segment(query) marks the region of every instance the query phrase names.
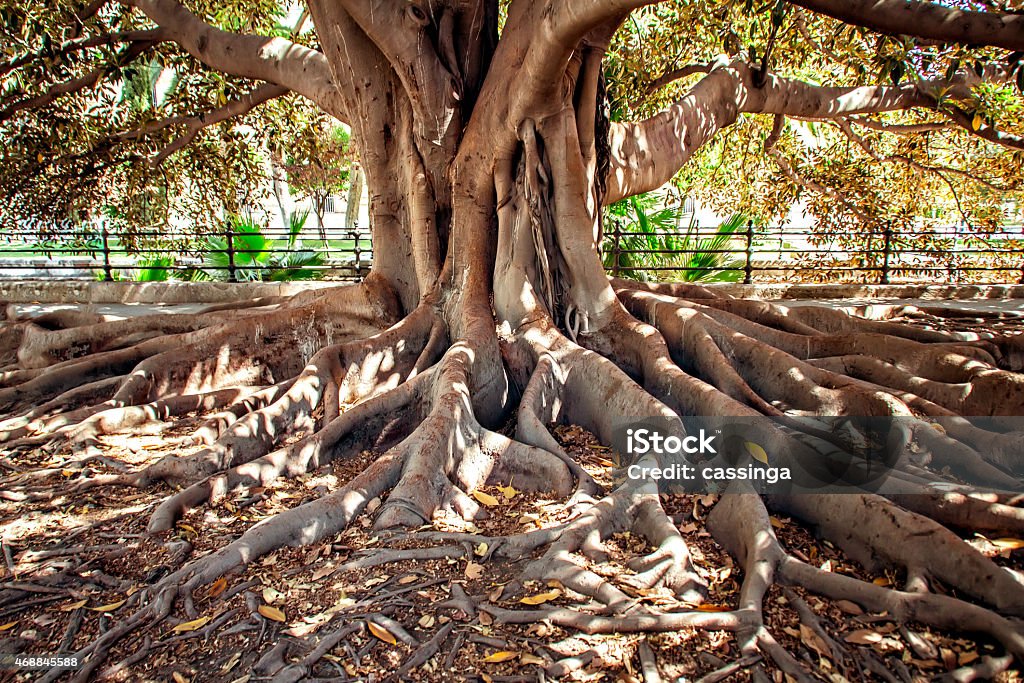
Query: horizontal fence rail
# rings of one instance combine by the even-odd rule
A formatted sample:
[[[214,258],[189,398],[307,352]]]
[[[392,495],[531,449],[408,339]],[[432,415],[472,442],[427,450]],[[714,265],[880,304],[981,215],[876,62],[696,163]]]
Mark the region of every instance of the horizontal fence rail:
[[[920,283],[1024,283],[1024,226],[1005,226],[993,232],[981,232],[970,227],[899,228],[887,227],[843,234],[824,234],[807,228],[758,226],[751,222],[736,231],[722,237],[717,227],[700,226],[671,231],[625,230],[613,223],[602,242],[605,265],[611,275],[648,280],[709,282],[718,280],[747,283],[795,282]]]
[[[0,230],[0,277],[145,281],[166,280],[215,280],[231,282],[312,279],[357,280],[368,272],[374,257],[369,230],[307,227],[295,235],[284,228],[260,228],[257,232],[232,230],[177,233],[161,230],[112,231],[104,222],[96,226],[28,225],[12,231]]]
[[[1024,282],[1024,226],[1008,226],[987,234],[965,227],[879,229],[843,234],[822,234],[806,228],[747,225],[722,238],[716,226],[653,232],[625,229],[613,223],[601,242],[605,266],[611,275],[649,280],[709,282],[713,281],[754,282],[965,283]],[[172,233],[164,230],[115,231],[103,222],[90,226],[27,222],[10,231],[0,226],[0,277],[118,280],[215,280],[233,282],[260,280],[322,279],[355,280],[365,276],[373,262],[373,246],[369,230],[305,227],[297,236],[282,228],[263,228],[257,233],[233,230]]]

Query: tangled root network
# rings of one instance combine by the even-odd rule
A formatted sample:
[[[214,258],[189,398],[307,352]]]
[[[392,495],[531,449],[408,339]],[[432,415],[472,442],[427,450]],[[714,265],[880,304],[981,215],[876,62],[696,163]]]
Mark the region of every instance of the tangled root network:
[[[656,681],[671,658],[657,638],[673,633],[728,633],[726,652],[693,660],[704,680],[909,680],[913,664],[934,658],[950,680],[984,679],[1005,672],[1024,656],[1024,583],[1009,550],[1024,533],[1024,512],[1015,493],[1024,469],[1024,437],[1009,420],[969,421],[961,416],[1004,418],[1024,414],[1023,348],[1011,315],[904,306],[794,307],[723,297],[701,287],[612,281],[621,312],[599,329],[564,331],[544,315],[515,326],[465,314],[456,326],[439,296],[404,314],[394,296],[371,278],[363,284],[217,307],[192,315],[166,314],[117,320],[75,311],[22,320],[10,314],[0,328],[0,456],[4,518],[28,515],[9,526],[0,609],[10,622],[45,607],[62,632],[25,647],[76,654],[85,667],[42,677],[131,679],[182,641],[258,633],[259,646],[222,672],[199,672],[199,680],[235,680],[247,665],[257,680],[291,681],[341,675],[354,678],[375,646],[396,654],[379,677],[450,680],[465,648],[491,647],[494,679],[520,680],[582,675],[589,660],[538,641],[541,635],[629,634],[628,671]],[[615,420],[693,415],[767,416],[795,420],[824,414],[904,417],[907,456],[897,463],[897,486],[880,493],[767,495],[740,488],[715,496],[664,493],[650,480],[608,478]],[[360,576],[373,567],[455,566],[457,576],[438,594],[441,578],[415,573],[416,583],[393,580],[283,633],[284,612],[247,572],[272,566],[297,548],[314,548],[297,569],[320,567],[309,584]],[[63,530],[63,538],[43,549],[27,550],[35,520],[114,500],[122,506],[91,526]],[[244,514],[267,502],[281,484],[329,475],[332,480],[250,524]],[[931,628],[987,644],[978,657],[941,657],[920,633]],[[824,563],[789,542],[789,527],[814,531],[837,560]],[[118,446],[139,435],[157,435],[170,452],[147,461]],[[843,637],[820,607],[839,603],[860,620],[856,637]],[[112,568],[143,546],[160,551],[159,567],[135,567],[119,579]],[[125,602],[98,614],[73,604],[97,591],[120,592]],[[205,539],[196,526],[226,510],[234,515],[230,534]],[[773,625],[768,607],[782,604],[795,615],[799,638]],[[504,514],[517,498],[557,510],[548,516]],[[594,436],[586,458],[562,438],[569,426]],[[417,594],[432,596],[438,620],[405,610]],[[113,534],[103,526],[125,518],[145,520],[137,532]],[[732,570],[728,582],[707,559],[713,553]],[[489,567],[503,567],[503,580],[478,580]],[[771,443],[778,453],[792,446],[781,430]],[[373,548],[351,545],[354,533]],[[904,650],[880,647],[899,640]]]

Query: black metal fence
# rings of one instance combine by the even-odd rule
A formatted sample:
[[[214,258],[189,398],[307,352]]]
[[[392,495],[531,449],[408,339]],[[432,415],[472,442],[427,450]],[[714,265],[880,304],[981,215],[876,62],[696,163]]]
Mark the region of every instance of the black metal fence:
[[[359,279],[367,273],[373,258],[371,234],[365,229],[306,228],[297,236],[282,228],[261,228],[253,230],[198,231],[174,234],[164,230],[115,231],[102,221],[95,225],[79,226],[27,224],[10,231],[0,230],[0,277],[145,281],[168,280],[272,281],[322,279]]]
[[[650,280],[683,281],[785,282],[938,283],[1024,282],[1024,228],[1016,225],[985,233],[963,227],[896,229],[892,227],[840,234],[824,234],[796,227],[764,227],[749,223],[738,231],[716,241],[717,228],[706,227],[670,232],[632,232],[613,225],[602,243],[606,266],[611,274]],[[176,234],[160,231],[115,232],[102,222],[94,226],[21,225],[17,230],[0,230],[0,277],[147,281],[176,279],[230,281],[318,279],[359,279],[368,272],[374,254],[368,229],[307,228],[296,237],[284,229],[263,228],[256,232],[233,230]]]
[[[878,229],[831,235],[806,228],[759,226],[749,221],[742,229],[722,239],[716,227],[699,227],[675,231],[629,231],[612,224],[602,243],[606,267],[612,275],[651,280],[678,281],[784,282],[935,283],[1024,283],[1024,226],[1005,226],[995,231],[983,232],[967,227],[909,228],[886,225]]]

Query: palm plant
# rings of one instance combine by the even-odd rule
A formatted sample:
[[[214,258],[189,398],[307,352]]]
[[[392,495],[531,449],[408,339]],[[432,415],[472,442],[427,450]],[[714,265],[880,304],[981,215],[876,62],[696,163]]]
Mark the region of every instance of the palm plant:
[[[234,262],[236,278],[243,281],[277,281],[308,280],[318,278],[318,268],[326,263],[324,252],[304,247],[299,236],[308,217],[308,212],[292,214],[289,218],[289,235],[286,243],[267,238],[262,229],[252,218],[231,217],[227,224],[231,235],[230,251],[226,236],[208,238],[203,246],[204,257],[201,266],[188,272],[188,280],[226,280],[230,277],[232,257]]]
[[[730,241],[748,220],[741,214],[736,214],[720,224],[711,236],[701,237],[698,227],[692,218],[685,232],[680,232],[678,226],[684,213],[681,205],[665,205],[664,196],[654,193],[646,193],[612,204],[605,219],[619,230],[617,249],[613,232],[606,230],[603,248],[603,258],[606,269],[614,271],[621,277],[639,280],[673,280],[689,282],[736,281],[742,274],[742,262],[726,251]]]

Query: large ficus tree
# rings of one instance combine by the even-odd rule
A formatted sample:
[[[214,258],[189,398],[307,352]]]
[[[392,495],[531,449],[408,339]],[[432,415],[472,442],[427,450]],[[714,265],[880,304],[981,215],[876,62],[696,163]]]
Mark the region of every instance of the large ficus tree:
[[[870,214],[847,187],[875,190],[862,170],[815,169],[795,157],[792,121],[833,126],[877,165],[896,164],[910,174],[937,171],[956,185],[971,178],[1000,186],[1018,181],[1019,117],[1009,115],[1024,45],[1024,16],[997,2],[941,4],[898,0],[801,0],[791,3],[674,2],[646,10],[644,0],[517,0],[505,6],[488,0],[312,0],[306,4],[316,37],[260,34],[274,6],[169,0],[5,5],[7,88],[0,113],[10,145],[5,164],[45,162],[29,151],[83,135],[73,98],[155,50],[219,75],[230,95],[185,119],[143,123],[152,132],[190,134],[291,92],[348,125],[369,187],[374,256],[372,272],[361,284],[207,309],[202,314],[109,321],[83,312],[8,323],[2,332],[9,365],[0,376],[4,447],[13,452],[57,440],[85,453],[74,462],[103,465],[94,450],[101,435],[200,410],[218,412],[201,434],[209,446],[132,473],[83,476],[74,487],[179,485],[151,516],[150,532],[166,532],[185,512],[235,491],[306,473],[370,448],[373,463],[335,492],[271,517],[218,551],[192,560],[132,600],[137,610],[83,649],[93,672],[115,643],[135,629],[165,619],[197,589],[286,544],[309,544],[341,531],[375,499],[378,528],[420,527],[442,508],[473,518],[485,512],[470,493],[494,481],[563,496],[577,514],[562,526],[500,538],[461,536],[439,542],[484,547],[484,560],[529,558],[522,579],[553,579],[591,601],[575,606],[514,612],[490,603],[481,607],[500,620],[541,620],[594,632],[709,628],[735,631],[745,654],[761,651],[794,678],[808,675],[763,626],[760,601],[774,580],[789,582],[904,620],[987,633],[1015,657],[1024,656],[1024,638],[1012,618],[1024,615],[1021,582],[943,526],[1024,534],[1024,514],[1007,497],[1023,467],[1018,436],[954,420],[938,431],[927,419],[963,415],[1019,415],[1024,407],[1019,345],[1014,338],[912,327],[883,318],[908,311],[872,309],[873,318],[813,306],[787,310],[766,303],[720,297],[701,287],[615,281],[605,275],[598,252],[603,205],[662,186],[717,137],[755,117],[761,133],[749,136],[746,154],[776,159],[775,175],[830,199],[837,212]],[[685,415],[797,416],[837,414],[903,416],[906,439],[952,456],[943,465],[995,490],[989,496],[946,494],[927,487],[915,459],[900,460],[902,486],[886,494],[777,496],[768,503],[813,525],[861,562],[906,569],[907,591],[885,588],[814,568],[789,555],[775,540],[762,499],[749,494],[724,497],[707,519],[711,532],[745,567],[741,604],[735,611],[662,611],[636,601],[571,557],[602,557],[601,540],[629,529],[650,546],[634,563],[633,587],[663,587],[696,604],[706,589],[652,482],[633,480],[604,492],[548,432],[552,423],[582,424],[607,443],[619,421],[657,416],[679,432]],[[656,15],[671,48],[645,66],[671,66],[660,82],[628,84],[630,40],[646,40],[638,27]],[[761,428],[760,441],[780,463],[807,453],[791,429]],[[688,78],[675,99],[640,121],[619,120],[675,78]],[[936,133],[977,153],[945,154],[942,168],[927,155],[927,136]],[[115,163],[113,140],[79,151],[74,163]],[[21,113],[51,106],[51,117],[14,125]],[[603,63],[614,40],[615,85],[606,84]],[[811,56],[834,69],[813,79],[805,65]],[[930,581],[952,587],[958,597],[928,591]],[[381,563],[435,550],[380,555]],[[926,147],[899,147],[907,135]]]

